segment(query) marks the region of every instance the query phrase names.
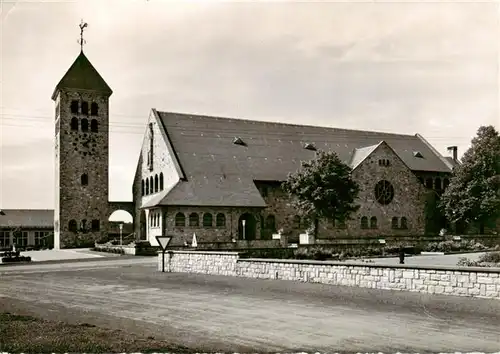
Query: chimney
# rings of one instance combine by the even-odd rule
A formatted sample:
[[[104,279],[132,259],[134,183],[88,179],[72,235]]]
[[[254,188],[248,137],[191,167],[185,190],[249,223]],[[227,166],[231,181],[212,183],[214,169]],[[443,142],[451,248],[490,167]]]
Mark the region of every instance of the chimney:
[[[456,161],[458,160],[457,152],[458,148],[457,146],[451,146],[447,148],[448,152],[452,151],[453,156],[453,160]]]

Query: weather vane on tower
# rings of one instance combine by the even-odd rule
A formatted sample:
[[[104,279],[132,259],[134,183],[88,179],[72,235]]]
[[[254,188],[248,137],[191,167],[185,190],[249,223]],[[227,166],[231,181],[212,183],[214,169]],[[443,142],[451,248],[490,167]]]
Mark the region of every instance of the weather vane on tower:
[[[80,40],[77,42],[79,43],[81,47],[81,51],[83,52],[83,46],[86,42],[83,38],[83,34],[84,30],[88,25],[88,24],[83,22],[83,18],[79,26],[80,28]]]

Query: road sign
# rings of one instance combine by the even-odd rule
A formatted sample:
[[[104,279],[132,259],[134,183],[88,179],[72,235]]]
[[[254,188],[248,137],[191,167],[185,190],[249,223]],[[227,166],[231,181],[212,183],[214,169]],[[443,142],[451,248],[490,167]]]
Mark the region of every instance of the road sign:
[[[166,249],[168,245],[172,238],[172,236],[156,236],[156,239],[162,250],[162,272],[165,272],[165,255]]]
[[[172,238],[172,236],[156,236],[156,239],[162,250],[164,252],[167,247]]]

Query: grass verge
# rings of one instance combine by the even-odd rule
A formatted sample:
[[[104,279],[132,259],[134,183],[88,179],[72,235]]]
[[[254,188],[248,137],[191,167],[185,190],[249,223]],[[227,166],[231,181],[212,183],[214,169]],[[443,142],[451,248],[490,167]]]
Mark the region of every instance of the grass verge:
[[[0,316],[0,352],[29,352],[38,353],[71,352],[75,353],[132,352],[141,352],[145,353],[162,352],[188,353],[194,351],[185,347],[173,345],[161,340],[150,337],[145,338],[121,331],[101,328],[88,324],[72,325],[61,322],[43,320],[29,316],[22,316],[4,312]]]

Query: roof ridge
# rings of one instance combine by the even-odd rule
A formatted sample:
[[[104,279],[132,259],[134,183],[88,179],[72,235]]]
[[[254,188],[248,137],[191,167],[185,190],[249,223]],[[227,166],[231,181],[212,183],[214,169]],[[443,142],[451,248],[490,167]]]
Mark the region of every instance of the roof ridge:
[[[355,129],[343,128],[339,128],[328,126],[323,126],[303,124],[299,124],[283,122],[271,121],[264,121],[252,119],[244,118],[228,117],[208,115],[191,113],[185,113],[162,111],[157,111],[161,116],[162,114],[169,115],[177,115],[179,116],[204,118],[213,119],[219,119],[237,121],[241,121],[254,123],[267,124],[276,124],[299,128],[304,127],[311,128],[328,129],[332,129],[340,131],[349,132],[360,132],[372,134],[381,134],[393,136],[408,137],[416,138],[416,134],[390,133],[390,132],[367,130]]]

